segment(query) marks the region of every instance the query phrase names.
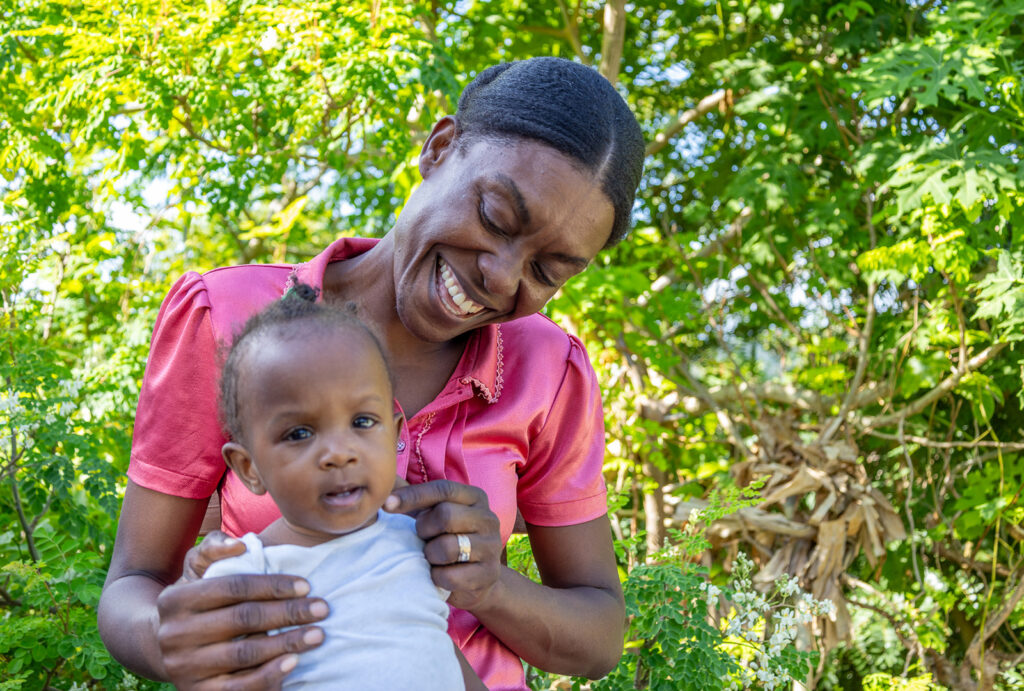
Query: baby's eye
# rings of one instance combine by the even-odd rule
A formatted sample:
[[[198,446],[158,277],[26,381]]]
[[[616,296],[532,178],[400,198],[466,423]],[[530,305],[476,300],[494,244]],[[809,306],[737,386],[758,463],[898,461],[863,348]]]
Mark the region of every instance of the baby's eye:
[[[287,441],[300,441],[308,439],[312,437],[313,433],[310,429],[303,427],[299,427],[290,430],[284,435],[283,439]]]
[[[358,415],[353,420],[353,426],[362,429],[368,429],[377,424],[376,418],[368,415]]]

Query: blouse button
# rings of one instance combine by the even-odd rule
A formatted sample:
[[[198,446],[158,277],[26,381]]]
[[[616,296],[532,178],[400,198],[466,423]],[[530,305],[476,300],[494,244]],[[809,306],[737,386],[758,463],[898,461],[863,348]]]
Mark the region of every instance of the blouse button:
[[[397,443],[397,451],[400,452],[404,451],[406,447],[406,444],[404,440],[399,440]]]

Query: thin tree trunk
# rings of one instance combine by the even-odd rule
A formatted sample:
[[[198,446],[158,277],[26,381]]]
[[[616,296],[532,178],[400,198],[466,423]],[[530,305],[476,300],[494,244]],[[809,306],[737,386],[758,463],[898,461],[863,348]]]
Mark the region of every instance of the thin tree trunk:
[[[643,464],[644,474],[656,482],[657,486],[643,495],[643,503],[645,519],[647,553],[649,558],[664,547],[667,534],[664,523],[665,512],[663,494],[663,488],[667,482],[666,473],[650,462],[646,461]]]
[[[600,73],[614,86],[617,82],[623,50],[626,23],[625,0],[609,0],[606,4],[604,10],[602,48],[601,52]]]

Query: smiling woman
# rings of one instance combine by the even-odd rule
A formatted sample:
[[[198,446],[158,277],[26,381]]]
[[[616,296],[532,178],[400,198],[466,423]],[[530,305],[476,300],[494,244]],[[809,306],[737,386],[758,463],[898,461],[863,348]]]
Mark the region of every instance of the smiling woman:
[[[295,655],[320,645],[325,608],[303,579],[280,575],[196,579],[210,563],[242,552],[242,545],[216,532],[191,551],[210,495],[219,489],[226,535],[258,532],[281,516],[268,496],[253,496],[234,472],[226,472],[219,450],[227,440],[216,419],[217,349],[231,340],[238,325],[298,282],[318,288],[323,300],[353,310],[383,344],[395,381],[394,396],[407,417],[398,444],[397,474],[411,484],[393,490],[384,509],[413,514],[435,584],[451,592],[448,633],[489,689],[526,689],[520,658],[549,671],[598,677],[612,668],[621,656],[624,609],[605,507],[603,421],[598,383],[581,343],[537,313],[565,281],[625,235],[645,152],[639,127],[622,98],[596,71],[562,59],[541,58],[489,68],[464,90],[456,115],[438,121],[424,145],[418,166],[423,179],[390,232],[382,240],[339,239],[306,265],[229,267],[183,277],[171,290],[158,317],[138,409],[128,484],[111,565],[99,612],[101,633],[113,654],[132,670],[188,688],[274,688],[295,664]],[[542,582],[533,583],[501,564],[502,551],[519,511],[525,520]],[[276,636],[246,636],[288,626],[298,627]]]
[[[483,139],[465,146],[453,146],[456,120],[448,117],[436,125],[424,148],[420,164],[424,180],[407,204],[393,231],[398,314],[404,326],[423,340],[435,342],[448,341],[473,328],[537,313],[567,279],[582,270],[604,245],[612,231],[614,211],[595,177],[549,146],[524,140],[511,147],[506,142]],[[462,294],[462,305],[455,297]]]

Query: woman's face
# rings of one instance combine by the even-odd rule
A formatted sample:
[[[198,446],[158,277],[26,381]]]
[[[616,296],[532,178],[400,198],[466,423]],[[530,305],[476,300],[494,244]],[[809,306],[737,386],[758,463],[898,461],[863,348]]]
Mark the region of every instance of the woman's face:
[[[443,342],[485,324],[503,322],[538,312],[568,278],[583,270],[608,240],[615,211],[596,180],[567,157],[549,146],[529,140],[483,138],[457,148],[452,137],[455,122],[448,118],[439,123],[425,145],[419,166],[424,180],[411,197],[395,227],[395,286],[399,318],[410,332],[427,341]]]

